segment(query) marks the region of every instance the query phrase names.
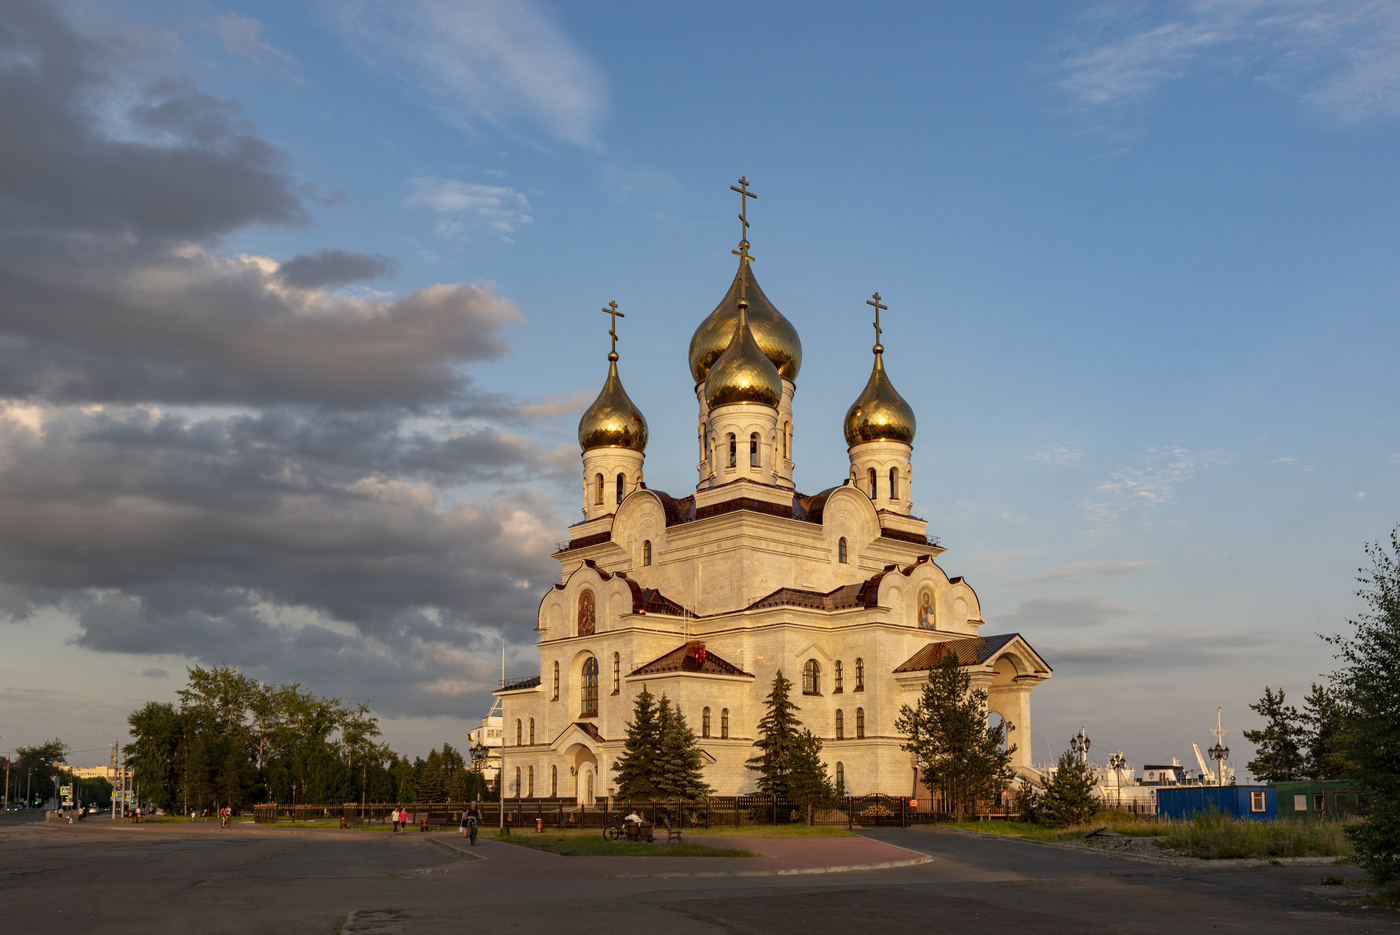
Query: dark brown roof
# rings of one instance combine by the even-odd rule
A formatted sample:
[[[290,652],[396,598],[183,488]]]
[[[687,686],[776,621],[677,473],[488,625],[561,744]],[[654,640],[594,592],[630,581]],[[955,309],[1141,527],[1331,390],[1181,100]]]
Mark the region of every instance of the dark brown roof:
[[[692,672],[704,674],[731,675],[753,678],[752,674],[746,672],[714,654],[707,651],[703,642],[691,641],[634,670],[630,675],[656,675],[674,672]]]
[[[541,677],[537,675],[532,677],[511,681],[506,683],[497,691],[511,691],[531,688],[540,685],[541,681]]]
[[[961,665],[966,666],[985,664],[1020,634],[982,636],[932,643],[922,648],[893,671],[899,673],[931,670],[946,653],[955,653]]]
[[[576,721],[573,726],[577,727],[587,734],[594,740],[600,743],[605,741],[594,723],[587,721]]]
[[[869,586],[870,582],[866,581],[846,585],[827,593],[791,588],[780,588],[750,605],[746,609],[755,610],[787,606],[830,611],[871,606],[878,590]]]

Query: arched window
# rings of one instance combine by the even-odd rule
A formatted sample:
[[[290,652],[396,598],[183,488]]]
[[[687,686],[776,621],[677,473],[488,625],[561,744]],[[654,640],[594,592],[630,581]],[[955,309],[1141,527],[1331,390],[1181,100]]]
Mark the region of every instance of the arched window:
[[[837,761],[835,769],[835,777],[836,791],[838,795],[846,795],[845,788],[844,763]]]
[[[844,740],[844,715],[842,710],[838,709],[835,714],[835,736],[837,740]]]
[[[517,719],[515,727],[515,744],[518,746],[523,745],[523,725],[521,720]]]
[[[598,712],[598,699],[599,667],[596,658],[591,656],[583,663],[582,676],[580,716],[596,716]]]
[[[876,471],[873,467],[868,470],[869,495],[872,500],[877,499],[877,475]]]
[[[621,504],[624,498],[624,489],[625,479],[624,474],[619,473],[616,478],[616,503]]]
[[[532,798],[534,797],[534,775],[533,766],[529,766],[527,769],[527,780],[528,784],[527,797]]]
[[[815,659],[810,659],[804,664],[803,673],[803,695],[820,695],[820,667]]]
[[[535,718],[529,718],[529,745],[535,745]]]
[[[865,717],[863,708],[857,708],[856,713],[856,739],[862,739],[865,737]]]
[[[620,690],[620,653],[614,652],[612,660],[612,694],[617,695]]]
[[[895,500],[899,499],[899,471],[897,467],[891,467],[889,473],[890,499]]]
[[[855,691],[864,691],[864,670],[863,659],[857,657],[856,664],[856,682]]]
[[[650,566],[652,563],[652,545],[650,540],[645,540],[643,544],[642,553],[642,562],[643,566]]]
[[[550,789],[550,797],[553,798],[558,796],[558,771],[557,766],[551,766]]]
[[[521,770],[518,766],[515,770],[515,782],[514,780],[515,791],[517,799],[521,797],[522,791]]]
[[[728,739],[729,735],[729,709],[725,708],[721,712],[721,739]]]
[[[750,437],[750,467],[759,467],[759,435],[753,432]]]
[[[843,663],[839,660],[834,663],[833,674],[833,693],[843,693]]]
[[[559,700],[560,688],[560,664],[556,660],[553,664],[552,691],[552,700],[555,701]]]
[[[843,564],[848,563],[848,544],[845,536],[838,539],[838,562]]]
[[[596,475],[596,487],[595,502],[598,506],[603,504],[604,488],[604,479],[602,473]]]
[[[729,457],[728,466],[732,468],[737,466],[737,446],[735,434],[730,433],[727,437],[729,448]]]
[[[702,738],[710,738],[711,734],[711,710],[708,706],[703,708],[702,717]]]

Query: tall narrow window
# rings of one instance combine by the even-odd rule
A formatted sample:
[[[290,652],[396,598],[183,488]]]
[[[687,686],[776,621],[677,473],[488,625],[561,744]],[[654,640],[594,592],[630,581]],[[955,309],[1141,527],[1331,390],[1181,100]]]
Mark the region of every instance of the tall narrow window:
[[[625,481],[624,474],[619,473],[616,478],[616,503],[621,504],[624,497],[624,487]]]
[[[843,693],[843,663],[839,660],[834,663],[833,674],[833,693]]]
[[[804,664],[803,673],[803,694],[808,695],[820,695],[820,670],[819,665],[815,659],[810,659]]]
[[[728,434],[729,456],[728,466],[732,468],[737,466],[737,444],[735,434]]]
[[[527,797],[532,798],[534,797],[534,775],[533,766],[529,766],[527,769],[527,780],[528,784]]]
[[[844,718],[843,711],[838,709],[835,714],[835,736],[837,740],[844,740]]]
[[[890,500],[899,500],[899,471],[897,467],[891,467],[889,474]]]
[[[643,566],[650,566],[652,563],[652,545],[650,540],[645,540],[643,544],[642,553],[642,562]]]
[[[556,701],[559,699],[560,687],[560,663],[556,661],[553,665],[552,692],[552,700]]]
[[[856,664],[856,682],[855,691],[864,691],[864,670],[863,659],[857,657]]]
[[[835,769],[835,775],[836,791],[838,795],[846,795],[845,786],[844,764],[838,760]]]
[[[750,437],[750,467],[759,467],[759,437],[757,433],[752,433]]]
[[[702,738],[710,738],[711,734],[711,709],[704,706],[702,714]]]
[[[596,475],[596,484],[595,505],[603,505],[604,489],[604,479],[602,473]]]
[[[877,474],[875,468],[870,468],[868,472],[869,495],[872,500],[877,499]]]
[[[529,745],[535,745],[535,718],[529,718]]]
[[[596,658],[591,656],[583,663],[582,674],[580,716],[596,716],[598,712],[598,697],[599,667]]]
[[[523,790],[521,778],[522,772],[518,766],[515,770],[515,780],[514,782],[516,797],[520,798]]]
[[[614,652],[612,660],[612,694],[617,695],[620,690],[620,653]]]
[[[838,563],[848,563],[848,544],[845,536],[838,539]]]
[[[558,796],[558,770],[557,766],[551,766],[550,785],[550,797],[554,798]]]
[[[721,739],[728,739],[729,735],[729,709],[725,708],[721,712]]]
[[[523,725],[521,720],[517,719],[515,727],[515,742],[516,746],[523,745]]]
[[[784,459],[790,458],[790,423],[786,422],[783,424],[782,437],[782,452]]]
[[[856,713],[856,739],[862,739],[865,737],[865,716],[863,708],[857,708]]]
[[[699,456],[702,463],[707,461],[707,446],[705,440],[705,427],[702,423],[698,429],[698,439],[700,452]]]

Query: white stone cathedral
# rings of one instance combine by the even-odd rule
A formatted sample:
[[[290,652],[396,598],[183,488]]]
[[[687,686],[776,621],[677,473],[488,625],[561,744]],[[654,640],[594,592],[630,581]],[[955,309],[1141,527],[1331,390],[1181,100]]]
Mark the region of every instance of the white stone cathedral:
[[[754,280],[744,240],[735,279],[723,299],[693,333],[688,360],[698,402],[698,482],[695,493],[679,498],[647,487],[643,474],[648,424],[622,386],[614,340],[603,389],[580,419],[584,519],[570,528],[568,544],[555,553],[562,577],[543,597],[537,618],[540,675],[504,685],[496,693],[503,706],[502,790],[508,798],[577,797],[589,803],[611,794],[635,697],[644,687],[678,705],[699,738],[707,780],[719,796],[753,793],[757,774],[745,769],[776,671],[792,679],[801,722],[824,740],[823,754],[833,777],[850,794],[918,795],[916,772],[895,724],[903,705],[915,705],[930,668],[945,653],[954,652],[1010,729],[1018,771],[1030,766],[1030,693],[1052,670],[1019,634],[985,635],[977,595],[961,577],[949,578],[936,561],[944,548],[927,538],[925,520],[910,515],[915,415],[887,377],[876,342],[871,377],[843,420],[851,468],[842,483],[811,496],[795,491],[792,405],[802,358],[800,336]]]

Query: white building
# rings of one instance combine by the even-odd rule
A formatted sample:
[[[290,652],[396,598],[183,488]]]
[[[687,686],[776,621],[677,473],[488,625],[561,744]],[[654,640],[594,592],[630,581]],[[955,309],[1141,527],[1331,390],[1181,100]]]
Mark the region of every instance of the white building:
[[[471,768],[480,772],[488,783],[493,782],[500,773],[503,726],[502,716],[493,708],[493,712],[482,718],[481,726],[469,732],[469,754],[471,758]]]
[[[647,487],[644,478],[647,421],[622,387],[614,338],[604,388],[581,419],[583,517],[557,553],[562,578],[543,596],[537,617],[541,675],[506,685],[495,694],[503,702],[505,796],[593,798],[609,794],[635,697],[643,685],[679,706],[700,739],[708,781],[721,796],[754,792],[756,775],[745,767],[776,671],[792,679],[802,722],[822,738],[829,768],[850,794],[917,792],[914,770],[895,725],[901,706],[913,703],[940,655],[954,651],[1010,727],[1017,767],[1028,767],[1031,742],[1029,694],[1052,670],[1019,634],[984,635],[979,599],[967,581],[946,575],[937,561],[944,548],[927,538],[925,520],[910,515],[915,415],[887,376],[878,342],[867,386],[846,413],[844,429],[851,467],[845,479],[811,496],[794,487],[792,403],[802,360],[800,337],[755,282],[743,241],[738,271],[723,300],[693,333],[688,367],[697,399],[697,490],[680,498]]]

